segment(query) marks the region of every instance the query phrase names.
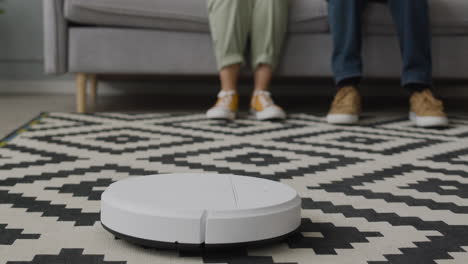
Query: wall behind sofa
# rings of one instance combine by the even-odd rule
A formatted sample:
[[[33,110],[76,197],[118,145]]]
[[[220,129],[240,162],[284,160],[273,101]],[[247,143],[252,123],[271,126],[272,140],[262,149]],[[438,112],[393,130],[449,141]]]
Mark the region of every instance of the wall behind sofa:
[[[42,21],[42,1],[38,0],[4,0],[0,2],[0,6],[5,10],[4,14],[0,15],[0,80],[30,80],[47,79],[52,78],[43,75],[43,54]]]

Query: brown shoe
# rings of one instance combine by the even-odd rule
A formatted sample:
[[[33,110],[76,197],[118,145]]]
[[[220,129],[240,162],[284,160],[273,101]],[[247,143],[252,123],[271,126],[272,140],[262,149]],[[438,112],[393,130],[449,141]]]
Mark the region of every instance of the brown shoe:
[[[352,86],[345,86],[338,91],[332,103],[331,108],[327,116],[327,122],[331,124],[354,124],[358,122],[361,111],[361,97],[356,87]]]
[[[444,111],[444,106],[442,101],[435,98],[433,94],[430,89],[426,89],[420,92],[415,92],[411,95],[410,100],[410,120],[415,123],[419,127],[443,127],[448,126],[449,122],[447,116]]]

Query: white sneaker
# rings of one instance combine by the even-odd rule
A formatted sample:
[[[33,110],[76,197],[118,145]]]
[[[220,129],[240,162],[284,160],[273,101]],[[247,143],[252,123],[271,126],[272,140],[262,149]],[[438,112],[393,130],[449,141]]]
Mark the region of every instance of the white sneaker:
[[[210,109],[206,113],[207,118],[210,119],[233,120],[236,118],[236,114],[238,109],[239,99],[238,94],[234,91],[222,91],[217,95],[218,99],[215,105]]]
[[[286,118],[286,114],[284,110],[280,107],[276,105],[271,97],[271,93],[266,91],[255,91],[252,97],[251,104],[251,113],[255,116],[257,120],[265,120],[284,119]]]

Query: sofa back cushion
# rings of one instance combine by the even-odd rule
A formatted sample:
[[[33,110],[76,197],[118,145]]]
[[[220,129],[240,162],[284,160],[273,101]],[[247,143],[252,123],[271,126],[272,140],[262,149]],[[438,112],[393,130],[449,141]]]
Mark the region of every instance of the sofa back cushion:
[[[430,6],[430,13],[432,25],[432,30],[435,35],[451,35],[468,34],[468,0],[429,0]],[[364,19],[366,22],[366,31],[370,34],[394,34],[396,31],[390,11],[385,4],[375,3],[369,6]],[[414,0],[406,0],[410,2]]]
[[[208,33],[209,29],[206,4],[206,0],[65,0],[65,15],[68,20],[83,24],[106,26],[133,27],[138,28],[150,28],[175,31],[202,32]],[[270,0],[274,1],[290,1],[290,20],[289,31],[296,33],[323,33],[329,31],[328,23],[327,0]],[[431,16],[434,33],[438,35],[468,34],[468,0],[429,0],[431,7]],[[395,34],[393,22],[389,10],[383,3],[371,3],[364,18],[366,31],[371,34]]]
[[[207,27],[206,8],[203,0],[118,0],[65,0],[65,15],[68,20],[79,23],[109,26],[117,26],[147,28],[157,28],[171,30],[198,31],[206,31]]]
[[[83,24],[145,28],[151,28],[167,30],[197,32],[209,32],[208,18],[206,4],[206,0],[91,0],[65,0],[65,15],[68,20]],[[323,0],[271,0],[274,1],[289,1],[291,6],[290,19],[290,31],[295,32],[306,32],[311,33],[324,32],[328,32],[327,13],[327,3]]]

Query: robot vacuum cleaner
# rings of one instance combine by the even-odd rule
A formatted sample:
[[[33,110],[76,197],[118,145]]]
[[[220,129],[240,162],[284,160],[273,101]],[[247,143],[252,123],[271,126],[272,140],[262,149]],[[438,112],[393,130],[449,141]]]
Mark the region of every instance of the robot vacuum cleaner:
[[[257,178],[231,175],[213,174],[166,174],[131,178],[116,182],[109,186],[101,196],[101,222],[104,228],[119,238],[147,247],[189,250],[269,243],[283,239],[295,232],[301,224],[301,200],[296,191],[290,187],[281,183]]]

